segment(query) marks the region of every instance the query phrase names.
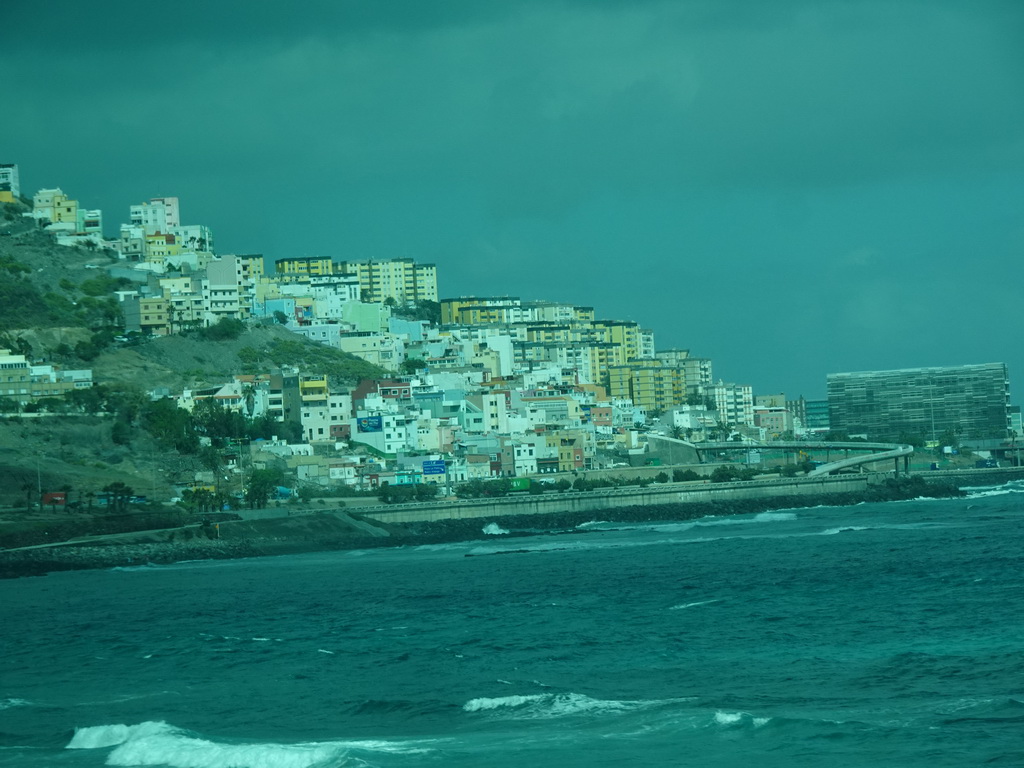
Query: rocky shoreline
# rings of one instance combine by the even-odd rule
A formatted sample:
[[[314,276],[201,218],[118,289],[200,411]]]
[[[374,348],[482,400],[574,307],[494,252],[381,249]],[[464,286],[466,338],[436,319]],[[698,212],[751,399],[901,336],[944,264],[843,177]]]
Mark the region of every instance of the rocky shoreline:
[[[478,540],[484,536],[483,528],[491,523],[508,532],[504,537],[551,535],[583,532],[577,527],[598,517],[605,522],[637,523],[757,513],[767,511],[902,500],[924,497],[945,498],[965,495],[955,484],[930,482],[916,477],[893,480],[857,493],[767,498],[688,504],[677,503],[641,506],[626,506],[597,513],[576,513],[506,516],[483,519],[457,519],[386,526],[370,518],[341,513],[346,518],[357,518],[360,527],[348,527],[344,532],[322,525],[319,530],[298,518],[276,519],[273,532],[246,528],[232,538],[210,538],[192,537],[185,540],[138,543],[74,544],[0,551],[0,578],[37,576],[60,571],[162,565],[193,560],[234,559],[328,551],[419,545]],[[320,521],[332,516],[333,512],[323,511]]]

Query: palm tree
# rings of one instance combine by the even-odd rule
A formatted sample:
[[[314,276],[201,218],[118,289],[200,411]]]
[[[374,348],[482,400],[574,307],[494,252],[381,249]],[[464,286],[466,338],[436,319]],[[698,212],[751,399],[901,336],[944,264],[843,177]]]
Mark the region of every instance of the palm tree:
[[[246,417],[251,419],[254,411],[255,397],[255,389],[253,385],[247,385],[243,387],[242,392],[244,400],[244,406]]]

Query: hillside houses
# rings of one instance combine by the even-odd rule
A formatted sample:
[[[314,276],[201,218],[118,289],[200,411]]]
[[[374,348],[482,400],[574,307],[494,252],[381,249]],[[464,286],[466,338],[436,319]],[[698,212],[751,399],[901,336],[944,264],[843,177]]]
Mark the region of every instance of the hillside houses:
[[[177,197],[156,197],[130,207],[117,239],[104,243],[118,255],[111,273],[132,283],[117,292],[126,332],[154,338],[231,322],[273,322],[305,339],[356,356],[392,374],[340,388],[322,372],[284,365],[201,389],[174,393],[177,404],[190,412],[205,401],[248,418],[282,423],[279,438],[252,445],[253,451],[285,463],[306,482],[364,487],[378,483],[435,482],[580,472],[621,463],[621,451],[637,450],[637,432],[651,428],[697,440],[795,425],[754,409],[751,388],[712,380],[712,362],[682,349],[657,350],[654,331],[634,322],[599,317],[594,307],[555,301],[532,301],[510,296],[467,296],[439,299],[437,266],[407,259],[344,261],[323,257],[278,259],[268,274],[262,254],[218,254],[210,226],[184,223]],[[69,207],[56,189],[37,194],[40,214]],[[423,463],[444,461],[445,473],[425,471]]]

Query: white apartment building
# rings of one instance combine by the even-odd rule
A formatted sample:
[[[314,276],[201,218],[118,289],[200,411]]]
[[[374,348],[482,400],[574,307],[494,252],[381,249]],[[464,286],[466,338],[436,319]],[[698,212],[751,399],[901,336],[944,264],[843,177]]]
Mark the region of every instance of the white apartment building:
[[[369,446],[381,453],[393,455],[412,447],[409,440],[407,420],[405,414],[358,410],[355,418],[351,420],[351,441]]]
[[[723,421],[729,425],[755,426],[754,415],[754,403],[751,385],[739,385],[720,381],[711,386],[708,393],[715,403],[719,421]]]
[[[129,214],[130,224],[136,227],[141,227],[146,234],[170,233],[172,227],[180,227],[179,201],[177,197],[164,197],[160,198],[153,198],[148,202],[130,206]]]
[[[10,164],[0,163],[0,202],[15,202],[20,196],[20,186],[18,164]]]

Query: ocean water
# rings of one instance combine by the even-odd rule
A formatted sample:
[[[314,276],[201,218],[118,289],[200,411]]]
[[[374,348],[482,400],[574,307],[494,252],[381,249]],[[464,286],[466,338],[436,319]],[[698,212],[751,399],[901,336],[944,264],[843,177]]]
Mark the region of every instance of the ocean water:
[[[595,520],[571,532],[514,537],[494,526],[470,543],[65,573],[0,583],[0,766],[172,766],[176,768],[306,768],[314,766],[691,766],[705,768],[823,766],[1022,766],[1024,754],[1024,483],[973,490],[969,498],[795,510],[685,522],[619,526]]]

